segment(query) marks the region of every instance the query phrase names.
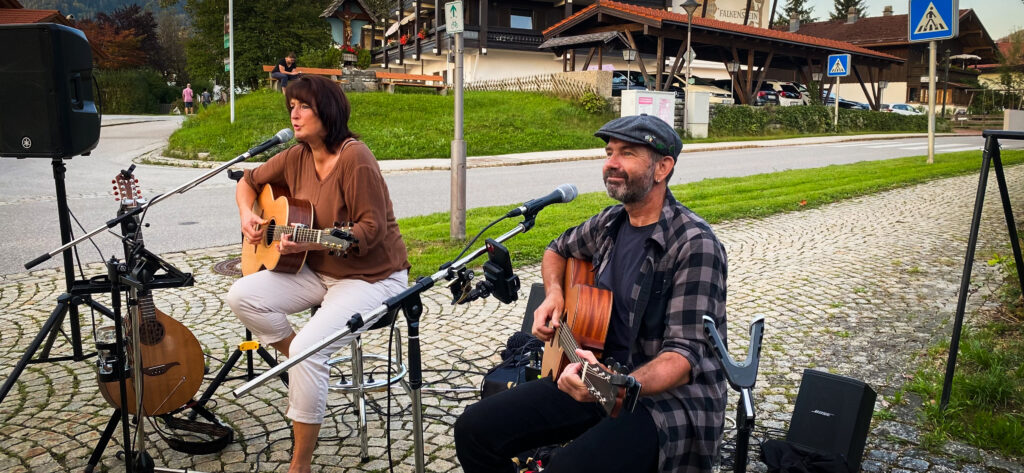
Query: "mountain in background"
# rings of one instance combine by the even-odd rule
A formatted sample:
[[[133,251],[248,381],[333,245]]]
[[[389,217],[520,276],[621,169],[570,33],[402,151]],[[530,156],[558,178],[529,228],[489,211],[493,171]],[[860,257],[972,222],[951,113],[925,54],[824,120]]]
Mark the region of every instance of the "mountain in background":
[[[158,0],[18,0],[25,8],[30,9],[58,10],[64,15],[72,15],[76,19],[87,19],[92,18],[99,12],[110,13],[120,7],[137,4],[144,9],[155,13],[161,10]],[[182,4],[185,2],[180,2],[171,11],[184,14]]]

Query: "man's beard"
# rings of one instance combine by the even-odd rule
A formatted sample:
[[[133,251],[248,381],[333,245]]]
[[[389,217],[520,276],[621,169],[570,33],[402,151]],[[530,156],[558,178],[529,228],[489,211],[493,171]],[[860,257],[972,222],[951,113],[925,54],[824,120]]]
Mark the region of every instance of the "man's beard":
[[[644,198],[652,190],[654,183],[654,178],[655,166],[652,164],[644,174],[639,176],[631,177],[624,171],[618,170],[606,171],[603,176],[608,196],[625,204],[630,204],[638,202]],[[624,178],[624,183],[620,186],[610,186],[607,179],[611,177],[618,178]]]

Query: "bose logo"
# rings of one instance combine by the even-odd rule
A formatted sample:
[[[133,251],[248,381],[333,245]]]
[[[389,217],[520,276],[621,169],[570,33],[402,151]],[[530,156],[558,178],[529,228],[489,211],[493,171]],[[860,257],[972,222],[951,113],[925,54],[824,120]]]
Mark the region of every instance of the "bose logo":
[[[831,417],[835,416],[835,414],[819,410],[812,410],[811,413],[819,415],[826,417]]]

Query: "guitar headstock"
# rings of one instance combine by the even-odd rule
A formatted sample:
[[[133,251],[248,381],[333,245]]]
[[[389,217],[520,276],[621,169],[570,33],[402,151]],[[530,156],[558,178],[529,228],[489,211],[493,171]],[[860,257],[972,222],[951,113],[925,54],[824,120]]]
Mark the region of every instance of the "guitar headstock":
[[[134,165],[128,170],[117,173],[112,180],[113,186],[113,193],[115,200],[120,202],[122,209],[129,209],[139,206],[142,194],[141,189],[138,184],[138,179],[134,177],[131,171],[134,167]]]
[[[351,232],[352,225],[350,221],[343,225],[337,225],[323,236],[320,243],[327,247],[331,255],[347,256],[347,252],[352,245],[358,243],[358,239],[353,236]]]

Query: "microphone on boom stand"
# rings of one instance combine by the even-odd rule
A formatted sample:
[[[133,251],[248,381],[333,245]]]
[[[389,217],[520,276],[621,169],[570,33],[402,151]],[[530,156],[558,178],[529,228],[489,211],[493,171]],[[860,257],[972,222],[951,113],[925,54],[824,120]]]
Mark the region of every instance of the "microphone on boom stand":
[[[294,136],[294,131],[290,128],[286,128],[281,130],[271,138],[256,146],[241,155],[246,159],[259,154],[276,145],[290,141]]]
[[[521,215],[533,216],[548,205],[556,203],[565,203],[570,202],[576,198],[578,194],[578,189],[574,184],[568,183],[560,186],[547,195],[542,197],[525,202],[524,204],[508,212],[504,217],[509,218]]]

